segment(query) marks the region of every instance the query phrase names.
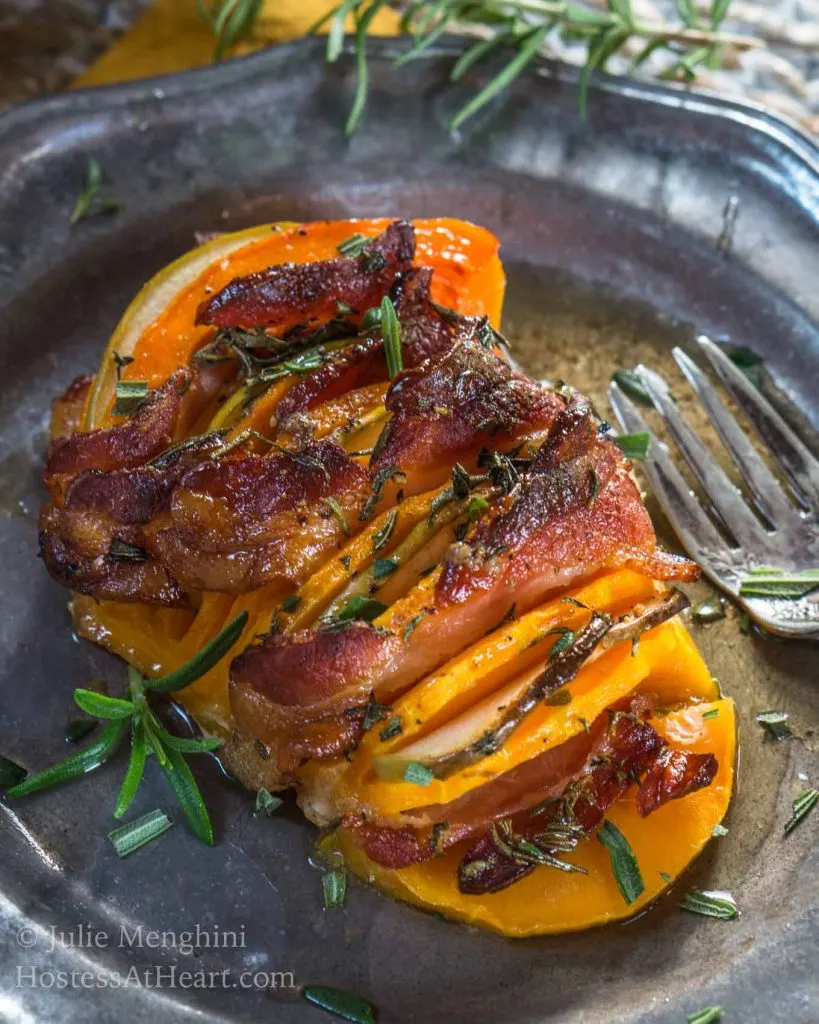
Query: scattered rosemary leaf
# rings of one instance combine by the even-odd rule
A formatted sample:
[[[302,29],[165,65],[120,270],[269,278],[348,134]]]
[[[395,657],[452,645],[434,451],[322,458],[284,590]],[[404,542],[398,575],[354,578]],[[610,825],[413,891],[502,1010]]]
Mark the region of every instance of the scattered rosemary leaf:
[[[381,307],[372,307],[365,311],[360,321],[359,328],[360,333],[363,334],[381,325]]]
[[[397,560],[389,558],[375,558],[373,561],[372,572],[373,580],[376,581],[383,579],[391,574],[400,566]]]
[[[728,893],[717,893],[694,889],[683,898],[679,904],[681,908],[693,913],[722,920],[730,920],[737,917],[739,912],[732,895]]]
[[[564,686],[558,689],[544,699],[544,703],[549,706],[560,706],[569,704],[572,700],[572,695],[568,688]]]
[[[374,533],[372,540],[372,550],[374,554],[380,551],[389,541],[395,526],[398,514],[398,509],[392,509],[388,514],[382,527]]]
[[[792,737],[792,733],[787,723],[789,716],[786,712],[772,710],[758,713],[755,717],[756,723],[764,727],[771,737],[778,741]]]
[[[80,742],[93,732],[99,723],[94,720],[86,718],[77,718],[70,721],[67,726],[65,737],[68,742],[76,743]]]
[[[638,898],[645,888],[636,857],[628,841],[621,831],[610,820],[605,820],[597,835],[597,839],[609,851],[613,875],[625,902],[630,905]]]
[[[0,789],[5,789],[17,786],[26,778],[28,774],[27,770],[16,762],[4,756],[0,756]]]
[[[388,606],[381,601],[360,595],[353,595],[336,616],[337,620],[344,622],[354,620],[371,622],[385,611]]]
[[[638,375],[633,370],[621,370],[614,373],[613,380],[627,396],[646,406],[652,406],[653,404],[649,394]]]
[[[793,812],[791,818],[784,824],[784,833],[788,834],[806,817],[819,801],[819,790],[815,789],[809,789],[802,793],[793,800]]]
[[[573,597],[570,596],[566,596],[560,599],[562,602],[571,604],[582,609],[586,609],[589,607],[587,605]]]
[[[290,595],[283,600],[281,606],[281,610],[288,613],[294,611],[299,605],[301,600],[299,596],[294,594],[295,595]]]
[[[349,523],[346,515],[343,509],[337,500],[332,497],[324,497],[324,502],[338,519],[340,523],[345,536],[349,536],[350,532]]]
[[[134,361],[134,356],[121,356],[116,350],[112,355],[115,366],[117,381],[121,379],[122,370],[128,365]]]
[[[558,627],[549,631],[548,635],[557,635],[557,638],[552,647],[549,655],[550,659],[561,653],[570,647],[576,638],[576,632],[565,627]]]
[[[85,183],[77,198],[73,211],[70,218],[70,223],[74,224],[92,216],[116,212],[122,206],[117,200],[102,198],[100,194],[102,183],[102,172],[99,164],[93,157],[87,160]]]
[[[376,1024],[375,1008],[369,1001],[351,993],[333,987],[314,985],[305,985],[302,990],[302,996],[308,1002],[353,1024]]]
[[[401,330],[394,305],[390,297],[385,295],[381,303],[381,326],[389,380],[394,379],[403,369]]]
[[[125,719],[131,717],[136,710],[133,701],[114,698],[87,689],[79,688],[74,691],[74,700],[81,710],[97,718],[108,720]]]
[[[344,906],[346,894],[346,873],[343,869],[337,868],[325,872],[322,877],[323,898],[325,909],[338,909]]]
[[[379,740],[386,741],[394,736],[401,734],[403,730],[402,720],[400,715],[395,715],[379,733]]]
[[[467,507],[467,514],[469,519],[474,522],[478,520],[483,513],[490,507],[488,501],[480,495],[473,495],[469,500]]]
[[[810,569],[797,573],[785,573],[780,570],[774,572],[770,570],[752,572],[740,582],[739,595],[747,597],[766,597],[784,599],[799,599],[819,587],[819,569]]]
[[[687,1016],[687,1020],[688,1024],[715,1024],[721,1020],[723,1015],[723,1011],[722,1007],[717,1006],[715,1007],[706,1007]]]
[[[648,453],[651,441],[651,436],[648,432],[617,436],[614,440],[627,458],[633,461],[637,461],[645,459]]]
[[[433,771],[419,762],[410,762],[405,769],[403,777],[404,781],[417,785],[425,787],[431,783],[435,777]]]
[[[412,633],[426,615],[427,614],[426,609],[413,617],[404,628],[402,632],[402,638],[405,643],[408,640]]]
[[[116,396],[112,411],[112,415],[128,417],[136,413],[146,400],[149,393],[149,388],[146,381],[127,381],[119,380],[116,385]]]
[[[348,257],[354,257],[361,254],[371,240],[367,237],[357,232],[343,241],[337,247],[337,251],[342,255]]]
[[[147,689],[163,692],[172,692],[186,687],[210,670],[224,657],[239,638],[248,621],[248,611],[243,611],[218,633],[212,640],[187,662],[167,675],[145,680],[144,684]]]
[[[110,545],[108,553],[108,557],[115,561],[122,561],[136,563],[141,563],[146,561],[148,557],[146,552],[138,546],[127,543],[119,539],[115,538]]]
[[[171,821],[162,811],[157,809],[148,813],[133,821],[114,830],[107,835],[112,843],[118,856],[123,858],[133,853],[168,830],[171,826]]]
[[[727,827],[726,827],[720,823],[718,823],[713,826],[711,835],[715,838],[722,837],[728,834],[729,831]]]
[[[270,793],[266,788],[262,787],[257,791],[254,810],[256,814],[263,814],[268,817],[281,807],[283,802],[281,798]]]
[[[726,256],[730,255],[732,249],[734,233],[737,218],[739,213],[740,203],[739,197],[735,195],[730,195],[726,202],[723,211],[723,222],[722,227],[716,242],[716,247],[719,252]]]
[[[703,601],[694,606],[691,611],[691,617],[694,622],[702,625],[709,624],[724,618],[726,614],[723,600],[719,596]]]
[[[671,875],[666,872],[660,872],[661,877],[668,885],[673,881]]]
[[[368,731],[377,723],[387,718],[392,710],[391,706],[378,704],[375,700],[374,695],[371,694],[370,700],[365,711],[362,727],[364,731]]]
[[[719,716],[719,708],[713,708],[708,711],[704,712],[702,716],[703,720],[711,719]]]

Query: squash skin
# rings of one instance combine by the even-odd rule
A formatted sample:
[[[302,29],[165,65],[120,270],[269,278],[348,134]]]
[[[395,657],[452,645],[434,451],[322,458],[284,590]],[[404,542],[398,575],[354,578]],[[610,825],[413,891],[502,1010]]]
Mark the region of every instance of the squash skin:
[[[736,745],[736,725],[733,701],[726,699],[691,706],[651,721],[656,730],[678,746],[688,746],[700,753],[714,752],[720,766],[712,785],[662,807],[645,819],[637,813],[633,788],[606,813],[629,840],[639,863],[646,889],[631,906],[625,903],[612,874],[607,850],[593,837],[579,845],[576,851],[565,858],[588,869],[588,875],[570,874],[541,867],[501,892],[472,897],[458,892],[457,867],[467,842],[428,862],[397,870],[386,869],[372,862],[342,828],[334,836],[351,872],[389,894],[419,907],[514,938],[578,931],[632,917],[645,909],[673,884],[710,840],[714,826],[721,822],[728,809],[733,786]],[[716,710],[717,716],[703,719],[703,714]]]

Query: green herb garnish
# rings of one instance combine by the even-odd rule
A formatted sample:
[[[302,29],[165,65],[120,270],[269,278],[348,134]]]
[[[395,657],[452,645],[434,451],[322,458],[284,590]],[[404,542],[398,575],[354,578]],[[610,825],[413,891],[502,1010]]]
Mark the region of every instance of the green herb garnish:
[[[728,346],[725,351],[732,363],[738,367],[753,386],[759,389],[761,385],[761,372],[764,360],[746,346]]]
[[[257,791],[254,810],[256,814],[263,814],[268,817],[281,807],[283,803],[281,798],[270,793],[266,788],[262,787]]]
[[[711,835],[715,838],[723,837],[729,833],[729,829],[720,823],[718,823],[713,826]]]
[[[131,416],[137,412],[145,402],[149,393],[149,388],[146,381],[130,381],[118,380],[116,386],[116,396],[112,411],[113,416]]]
[[[717,893],[694,889],[680,901],[679,906],[689,912],[722,920],[729,920],[737,917],[739,912],[732,896],[728,893]]]
[[[556,635],[557,637],[549,653],[549,659],[553,658],[567,650],[573,643],[577,635],[575,631],[565,627],[557,627],[548,632],[547,635]]]
[[[130,855],[168,830],[171,826],[171,821],[161,810],[157,809],[146,814],[137,819],[110,832],[107,836],[113,845],[118,856],[122,858]]]
[[[688,1015],[686,1019],[689,1024],[715,1024],[722,1019],[723,1011],[722,1007],[717,1006],[715,1007],[707,1007]]]
[[[621,435],[613,439],[621,449],[626,457],[633,461],[637,461],[645,459],[648,453],[651,441],[651,436],[648,432],[625,435]]]
[[[740,582],[739,595],[746,597],[766,597],[784,599],[799,599],[819,587],[819,569],[811,569],[796,573],[786,573],[780,570],[766,569],[751,573]]]
[[[379,732],[379,739],[383,742],[403,732],[403,727],[402,720],[400,715],[396,715],[388,722],[384,729]]]
[[[405,643],[423,619],[427,614],[429,613],[425,610],[416,615],[407,623],[402,632],[402,638]]]
[[[360,595],[353,595],[344,606],[334,617],[338,622],[359,621],[371,622],[387,610],[388,606],[381,601]]]
[[[264,0],[216,0],[216,2],[205,0],[196,0],[198,10],[201,17],[210,25],[215,37],[214,60],[219,62],[231,47],[241,40],[250,36],[264,5]]]
[[[116,212],[122,206],[118,200],[111,198],[105,198],[100,195],[102,184],[102,172],[99,164],[93,157],[87,160],[85,183],[79,194],[70,218],[70,223],[74,224],[89,217]]]
[[[653,406],[651,398],[640,377],[633,370],[621,370],[614,373],[613,380],[627,396],[646,406]]]
[[[481,516],[490,506],[488,501],[480,495],[473,495],[469,500],[467,507],[467,514],[470,521],[474,522],[478,520]]]
[[[793,812],[791,818],[784,824],[784,833],[788,834],[806,817],[819,801],[819,790],[815,789],[808,789],[793,800]]]
[[[389,558],[375,558],[373,562],[372,573],[373,580],[377,581],[385,578],[399,568],[399,561]]]
[[[713,708],[703,713],[702,718],[704,720],[710,719],[718,717],[719,713],[719,708]]]
[[[388,296],[384,296],[381,303],[381,327],[387,366],[388,377],[392,380],[402,371],[403,365],[401,329],[393,302]]]
[[[294,594],[287,597],[282,601],[281,607],[281,611],[289,613],[293,611],[299,606],[301,599],[299,596]]]
[[[340,503],[334,497],[324,497],[324,502],[330,509],[339,521],[345,536],[350,536],[350,529],[347,517]]]
[[[333,987],[316,985],[305,985],[302,990],[302,996],[308,1002],[353,1024],[376,1024],[375,1009],[372,1003],[354,994]]]
[[[372,550],[374,554],[380,551],[389,541],[395,526],[398,514],[398,509],[392,509],[387,515],[384,524],[379,530],[374,533],[372,540]]]
[[[410,762],[406,767],[403,777],[404,781],[424,787],[428,785],[434,780],[435,776],[433,771],[424,765],[418,762]]]
[[[323,897],[325,909],[337,909],[344,906],[346,894],[346,872],[339,867],[325,872],[322,878]]]
[[[758,713],[755,717],[756,722],[764,727],[771,737],[776,740],[783,740],[791,737],[792,733],[787,723],[789,716],[786,712],[772,710]]]
[[[342,256],[349,257],[356,257],[362,253],[372,239],[359,233],[356,233],[344,240],[337,246],[337,250]]]
[[[605,820],[597,835],[597,839],[609,851],[613,875],[625,902],[630,905],[641,895],[645,888],[636,857],[628,841],[621,831],[610,820]]]
[[[388,717],[392,710],[391,706],[378,704],[372,693],[366,708],[362,725],[364,731],[368,731],[377,723]]]

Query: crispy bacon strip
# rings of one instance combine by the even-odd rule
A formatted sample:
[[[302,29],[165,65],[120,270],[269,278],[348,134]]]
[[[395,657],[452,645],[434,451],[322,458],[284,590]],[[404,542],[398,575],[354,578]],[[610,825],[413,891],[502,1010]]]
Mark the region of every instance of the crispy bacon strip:
[[[713,754],[698,754],[690,751],[674,749],[666,747],[657,754],[639,788],[637,796],[637,807],[642,816],[647,816],[670,800],[678,799],[709,785],[715,778],[719,763]]]
[[[430,361],[401,374],[388,392],[386,406],[393,416],[379,444],[377,457],[371,465],[375,476],[393,466],[407,476],[401,485],[406,494],[420,493],[440,485],[449,475],[451,465],[457,461],[475,470],[479,452],[486,447],[509,449],[518,437],[532,438],[549,430],[565,407],[557,395],[515,370],[503,359],[473,340],[461,342],[436,361]]]
[[[396,221],[370,243],[361,255],[305,264],[284,264],[234,279],[221,291],[201,305],[195,322],[222,327],[250,327],[262,325],[282,331],[303,322],[329,318],[334,315],[340,301],[359,311],[378,303],[391,286],[398,271],[409,267],[416,251],[413,225],[403,221]]]

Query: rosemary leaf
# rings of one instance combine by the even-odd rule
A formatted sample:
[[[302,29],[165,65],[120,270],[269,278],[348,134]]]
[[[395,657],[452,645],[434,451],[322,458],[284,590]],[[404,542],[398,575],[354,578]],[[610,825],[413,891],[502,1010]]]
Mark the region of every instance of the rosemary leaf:
[[[392,380],[402,371],[403,367],[401,329],[393,302],[388,296],[384,296],[381,303],[381,325],[388,376]]]
[[[290,595],[282,601],[281,608],[282,612],[291,613],[299,606],[301,598],[297,595]]]
[[[799,573],[769,572],[754,572],[740,581],[739,596],[766,597],[784,599],[797,599],[804,596],[819,586],[819,569],[810,569]]]
[[[646,406],[652,406],[653,404],[649,394],[638,375],[633,370],[621,370],[614,373],[613,380],[627,396]]]
[[[222,0],[221,5],[212,16],[211,23],[216,40],[214,50],[214,61],[221,61],[228,50],[240,40],[250,35],[263,7],[264,0]],[[202,5],[199,12],[202,13]]]
[[[424,765],[418,762],[410,762],[406,767],[403,777],[404,781],[424,787],[430,784],[433,780],[435,776],[433,771]]]
[[[199,753],[209,753],[214,751],[222,745],[222,740],[215,737],[181,737],[173,734],[164,729],[156,722],[152,722],[154,732],[160,739],[164,747],[169,747],[182,753],[194,754]]]
[[[149,392],[147,381],[132,381],[118,380],[116,385],[115,400],[112,410],[114,416],[130,417],[138,411],[147,399]]]
[[[323,898],[325,909],[338,909],[344,906],[346,894],[346,872],[340,868],[335,868],[324,873],[322,877]]]
[[[144,685],[148,689],[160,692],[171,692],[184,688],[209,671],[224,657],[239,638],[248,621],[248,611],[243,611],[230,623],[225,627],[203,648],[187,662],[171,673],[152,679],[146,679]]]
[[[166,752],[166,760],[162,767],[186,818],[194,834],[205,844],[212,846],[214,842],[213,828],[199,788],[181,752],[170,748]]]
[[[370,1002],[356,995],[333,987],[316,985],[305,985],[302,990],[302,997],[308,1002],[353,1024],[376,1024],[375,1008]]]
[[[755,717],[756,723],[764,727],[772,738],[776,740],[783,740],[791,737],[792,733],[788,724],[789,715],[785,712],[775,710],[759,712]]]
[[[729,829],[720,823],[718,823],[713,826],[711,834],[713,838],[723,837],[729,833]]]
[[[266,788],[262,787],[257,792],[254,809],[256,814],[263,814],[268,817],[282,806],[283,802],[281,798],[270,793]]]
[[[375,558],[373,562],[372,573],[372,577],[374,581],[379,581],[385,578],[399,568],[399,561],[389,558]]]
[[[547,635],[558,635],[550,651],[549,656],[550,659],[560,654],[569,648],[575,640],[577,635],[575,631],[565,627],[557,627],[549,632]]]
[[[74,701],[85,712],[97,718],[110,720],[127,718],[134,714],[136,708],[132,701],[110,697],[87,689],[78,688],[74,692]]]
[[[384,742],[396,735],[402,734],[403,730],[402,720],[400,714],[392,717],[385,727],[379,734],[379,739]]]
[[[128,719],[120,719],[111,722],[105,727],[94,742],[50,768],[30,776],[10,789],[7,794],[11,798],[21,797],[83,775],[100,767],[117,748],[128,730]]]
[[[695,889],[688,893],[678,906],[693,913],[722,920],[729,920],[737,917],[739,912],[733,897],[730,893],[717,893]]]
[[[646,432],[627,435],[620,435],[614,439],[623,452],[625,456],[633,461],[638,461],[644,459],[647,455],[649,450],[651,439],[651,435]]]
[[[344,240],[337,246],[337,250],[342,256],[349,257],[356,257],[362,253],[371,239],[359,233],[356,233]]]
[[[115,199],[105,199],[100,196],[102,184],[102,172],[99,164],[94,158],[89,158],[86,167],[85,183],[77,198],[70,220],[71,225],[92,216],[116,212],[122,205]]]
[[[107,836],[113,845],[118,856],[122,858],[133,853],[168,830],[171,826],[170,820],[162,811],[157,809],[144,815],[137,819],[110,832]]]
[[[338,621],[372,621],[386,611],[388,606],[378,600],[360,595],[354,595],[350,599],[336,616]]]
[[[819,790],[815,789],[810,789],[805,791],[793,800],[793,812],[791,818],[784,824],[784,833],[788,834],[806,817],[819,801]]]
[[[360,14],[358,6],[354,4],[356,11],[355,55],[356,65],[356,87],[354,99],[345,127],[345,134],[348,138],[354,133],[359,121],[365,105],[368,88],[368,74],[366,50],[366,40],[370,23],[381,7],[385,4],[386,0],[374,0],[364,13]]]
[[[398,509],[392,509],[387,515],[383,526],[373,534],[372,543],[372,550],[374,554],[380,551],[389,542],[397,520],[398,513]]]
[[[376,702],[372,693],[365,712],[362,727],[365,732],[372,728],[377,723],[388,717],[392,709],[390,705],[381,705]]]
[[[707,1007],[688,1015],[686,1019],[689,1024],[715,1024],[722,1019],[723,1012],[722,1007],[717,1006],[715,1007]]]
[[[144,724],[141,719],[134,719],[132,723],[131,740],[131,749],[128,768],[120,789],[114,811],[114,818],[121,819],[133,802],[143,775],[147,757],[147,738]]]
[[[334,497],[324,497],[324,502],[330,509],[339,521],[345,536],[350,536],[350,529],[347,517],[340,503]]]
[[[621,831],[610,820],[605,820],[597,835],[597,839],[609,851],[613,875],[625,902],[630,905],[644,892],[644,884],[636,857],[628,841]]]
[[[485,58],[495,50],[513,39],[514,34],[512,28],[504,27],[488,38],[479,40],[475,43],[457,60],[450,73],[450,82],[457,82],[476,63]]]

